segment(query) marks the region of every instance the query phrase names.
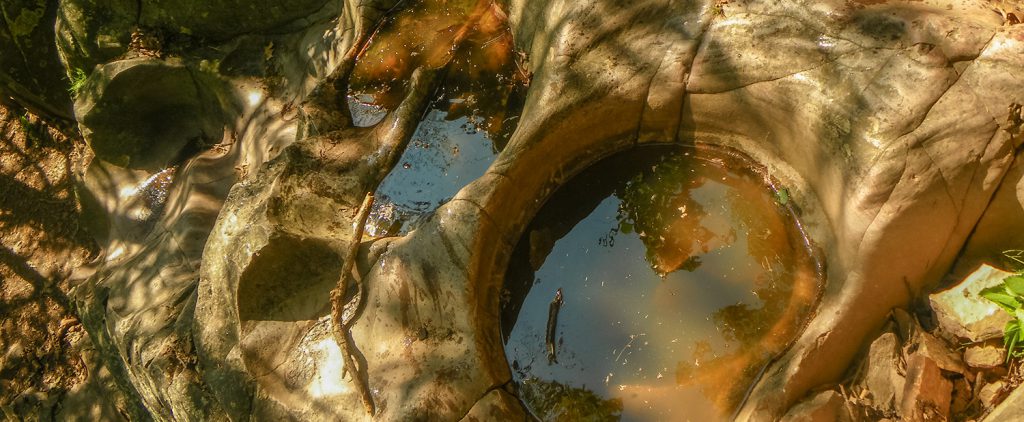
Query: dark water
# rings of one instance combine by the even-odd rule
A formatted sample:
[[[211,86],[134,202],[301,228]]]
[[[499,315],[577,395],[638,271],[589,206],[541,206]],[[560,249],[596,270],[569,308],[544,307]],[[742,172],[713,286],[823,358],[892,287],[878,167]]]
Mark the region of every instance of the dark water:
[[[433,108],[420,124],[412,140],[396,166],[377,189],[377,198],[367,226],[367,233],[373,236],[391,235],[408,232],[440,205],[452,198],[465,185],[483,175],[496,156],[494,145],[486,132],[479,129],[473,120],[465,116],[449,119],[450,114]]]
[[[357,126],[371,126],[380,122],[389,110],[395,109],[405,94],[409,77],[417,67],[443,69],[444,79],[434,94],[430,107],[397,165],[376,191],[376,201],[367,226],[368,235],[380,236],[406,233],[468,183],[483,175],[516,126],[525,91],[505,13],[498,4],[487,1],[471,1],[419,0],[386,19],[357,63],[351,79],[349,105]]]
[[[524,401],[543,420],[717,420],[729,417],[764,364],[793,340],[815,303],[819,282],[817,267],[785,205],[786,197],[765,185],[763,178],[729,157],[693,148],[645,148],[609,159],[576,178],[552,197],[521,239],[508,270],[502,313],[507,355]],[[545,331],[550,303],[560,287],[565,299],[557,320],[557,363],[549,364],[545,349]]]

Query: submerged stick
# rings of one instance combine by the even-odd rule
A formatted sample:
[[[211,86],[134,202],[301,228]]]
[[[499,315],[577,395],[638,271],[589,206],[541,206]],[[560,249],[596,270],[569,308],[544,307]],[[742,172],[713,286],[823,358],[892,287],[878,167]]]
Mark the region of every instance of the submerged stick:
[[[374,405],[367,382],[361,375],[355,364],[352,351],[353,347],[350,337],[350,321],[343,321],[344,305],[344,297],[358,252],[365,225],[374,200],[372,192],[367,192],[357,214],[356,225],[342,269],[338,284],[330,293],[332,325],[332,329],[335,340],[341,350],[344,366],[343,377],[345,372],[350,373],[356,388],[359,392],[364,406],[368,414],[372,416],[374,412]],[[363,294],[360,286],[358,295]]]
[[[563,302],[561,287],[556,292],[555,297],[549,305],[549,315],[546,330],[546,345],[549,364],[557,363],[555,338],[556,334],[558,313]]]

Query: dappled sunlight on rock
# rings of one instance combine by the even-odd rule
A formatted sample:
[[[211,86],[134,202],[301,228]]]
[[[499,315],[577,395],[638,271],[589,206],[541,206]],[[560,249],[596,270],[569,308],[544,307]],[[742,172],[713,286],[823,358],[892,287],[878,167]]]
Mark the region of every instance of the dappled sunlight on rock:
[[[544,418],[696,418],[777,419],[798,402],[807,410],[834,409],[836,392],[807,395],[840,380],[896,308],[907,307],[935,287],[954,265],[960,272],[1009,242],[999,240],[1021,212],[1019,155],[1024,97],[1024,38],[1018,9],[980,0],[813,2],[606,0],[229,1],[221,3],[66,0],[57,4],[54,29],[61,60],[76,86],[74,119],[95,156],[82,176],[83,221],[103,249],[94,263],[78,271],[71,299],[137,419],[521,420],[528,409]],[[965,390],[966,378],[926,345],[932,363],[915,363],[920,380],[946,378],[952,391]],[[674,144],[644,161],[617,154],[659,143]],[[376,198],[367,225],[358,218],[367,198]]]

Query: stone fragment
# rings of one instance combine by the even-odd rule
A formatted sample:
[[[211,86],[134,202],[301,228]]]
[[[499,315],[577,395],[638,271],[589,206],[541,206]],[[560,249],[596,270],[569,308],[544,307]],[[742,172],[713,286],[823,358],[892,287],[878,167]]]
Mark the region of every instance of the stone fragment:
[[[996,305],[979,295],[981,290],[1000,283],[1012,273],[984,264],[957,285],[947,290],[929,296],[931,306],[935,313],[940,327],[945,332],[977,342],[1002,336],[1004,325],[1010,320],[1010,316]]]
[[[975,368],[991,368],[999,366],[1004,363],[1005,356],[1005,352],[1002,346],[988,342],[986,343],[972,346],[967,348],[964,353],[964,359],[969,366]]]
[[[907,348],[914,353],[925,356],[934,362],[940,369],[961,374],[969,378],[973,378],[964,363],[959,354],[955,352],[942,340],[922,330],[918,330],[912,343]]]
[[[1024,416],[1024,388],[1018,386],[1011,393],[982,420],[982,422],[996,422],[1020,420],[1022,414]],[[992,387],[995,392],[990,400],[994,400],[998,392],[1005,385],[999,385],[998,388]],[[986,407],[992,406],[992,402],[986,403],[984,401],[987,396],[981,398]],[[983,387],[982,391],[990,385],[1001,384],[1001,381],[997,381]]]
[[[1004,388],[1006,387],[1006,383],[1002,380],[998,380],[993,382],[985,384],[980,390],[978,394],[978,398],[986,408],[992,407],[996,402]],[[1021,405],[1024,411],[1024,401]],[[1009,397],[1005,402],[1010,402]]]
[[[927,420],[948,420],[952,395],[952,383],[942,375],[942,371],[935,361],[922,353],[913,353],[908,359],[907,379],[903,395],[903,401],[901,407],[901,415],[906,420],[918,421]]]
[[[861,386],[869,392],[872,407],[886,414],[897,411],[897,406],[901,403],[905,383],[905,379],[898,369],[900,356],[899,349],[899,340],[893,332],[886,332],[872,342],[865,362],[864,379],[860,382]]]
[[[850,413],[846,406],[846,400],[836,390],[827,390],[808,398],[794,406],[782,417],[781,422],[842,422],[851,421]]]

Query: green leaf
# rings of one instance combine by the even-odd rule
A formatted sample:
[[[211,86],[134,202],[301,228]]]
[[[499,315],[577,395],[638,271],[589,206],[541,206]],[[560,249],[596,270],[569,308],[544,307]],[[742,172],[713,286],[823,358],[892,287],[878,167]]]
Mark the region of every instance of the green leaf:
[[[1016,350],[1021,341],[1021,328],[1019,319],[1013,319],[1004,326],[1004,345],[1007,352],[1006,359],[1008,362],[1010,358],[1018,355]]]
[[[1012,319],[1006,323],[1004,327],[1004,335],[1008,337],[1011,335],[1014,335],[1019,332],[1020,328],[1020,321],[1016,319]]]
[[[1007,291],[1012,293],[1018,296],[1024,296],[1024,276],[1016,275],[1005,278],[1003,282],[1005,284]]]
[[[1007,350],[1007,362],[1010,362],[1010,357],[1015,356],[1014,350],[1017,350],[1017,345],[1020,341],[1021,329],[1020,320],[1011,320],[1003,330],[1002,328],[1002,345],[1006,346]]]
[[[1015,312],[1015,310],[1021,308],[1021,303],[1013,296],[1005,292],[1003,285],[999,285],[984,289],[980,293],[981,296],[995,303],[1011,314]]]
[[[776,191],[776,199],[780,205],[785,205],[789,202],[790,196],[787,188],[781,188]]]

